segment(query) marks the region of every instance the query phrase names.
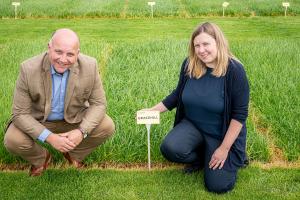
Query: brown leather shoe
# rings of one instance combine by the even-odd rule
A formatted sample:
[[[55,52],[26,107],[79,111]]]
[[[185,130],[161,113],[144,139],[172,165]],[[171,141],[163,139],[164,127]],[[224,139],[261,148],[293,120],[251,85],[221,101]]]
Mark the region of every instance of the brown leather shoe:
[[[67,152],[65,153],[63,153],[64,158],[69,162],[69,164],[73,166],[78,169],[80,168],[84,168],[85,167],[84,163],[83,163],[72,158],[71,157],[69,153]]]
[[[36,166],[32,165],[31,166],[29,173],[30,176],[38,176],[42,175],[43,171],[45,171],[47,168],[50,162],[52,157],[50,153],[47,150],[46,154],[46,158],[45,161],[43,165],[39,167],[34,167]]]

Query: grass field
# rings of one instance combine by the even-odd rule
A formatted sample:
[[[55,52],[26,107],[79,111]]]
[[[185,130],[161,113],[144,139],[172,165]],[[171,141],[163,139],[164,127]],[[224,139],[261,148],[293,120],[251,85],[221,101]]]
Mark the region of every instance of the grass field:
[[[42,0],[15,0],[20,2],[21,4],[18,8],[18,16],[22,18],[50,18],[62,18],[85,17],[103,17],[132,18],[141,17],[143,18],[151,16],[150,10],[150,6],[146,5],[149,0],[89,0],[88,2],[84,0],[53,0],[47,4]],[[154,7],[154,17],[185,17],[214,16],[222,16],[222,4],[225,0],[208,0],[204,1],[194,0],[155,0],[156,4]],[[242,0],[230,0],[225,12],[226,16],[284,16],[284,8],[282,5],[282,0]],[[14,8],[11,4],[12,0],[0,0],[0,17],[14,17]],[[300,15],[300,2],[297,0],[289,0],[290,5],[287,14],[291,16]]]
[[[138,200],[150,199],[163,200],[188,200],[211,199],[238,200],[242,199],[247,200],[261,199],[268,200],[298,200],[300,196],[300,182],[299,169],[287,170],[280,169],[264,170],[255,167],[251,167],[246,170],[241,170],[237,181],[235,190],[223,195],[218,195],[207,192],[204,187],[203,181],[203,174],[199,173],[192,175],[186,175],[179,173],[177,169],[161,170],[157,170],[149,172],[136,170],[122,171],[105,169],[107,170],[89,170],[79,171],[72,169],[61,170],[53,169],[47,170],[43,177],[31,178],[24,172],[0,172],[0,197],[2,200],[11,199],[88,199],[119,200],[123,199]]]
[[[251,112],[255,118],[250,117],[248,121],[248,143],[247,148],[250,159],[266,162],[270,161],[274,153],[272,149],[275,145],[283,154],[285,160],[298,161],[300,152],[299,97],[299,51],[300,42],[298,33],[300,21],[300,17],[282,18],[275,18],[255,18],[241,19],[237,18],[159,19],[155,20],[139,19],[126,20],[107,19],[57,20],[53,19],[17,20],[0,20],[0,73],[6,75],[1,77],[0,84],[6,86],[1,88],[1,106],[2,114],[0,118],[1,126],[0,139],[2,140],[6,122],[9,118],[13,91],[18,71],[19,63],[27,58],[46,50],[46,45],[52,31],[59,27],[70,27],[77,31],[82,39],[81,51],[98,59],[108,101],[108,112],[116,122],[117,130],[115,136],[88,158],[87,162],[113,161],[118,162],[145,162],[147,157],[146,148],[146,127],[136,125],[134,120],[135,112],[142,108],[149,107],[159,101],[173,89],[176,83],[180,64],[187,54],[187,46],[189,36],[196,24],[208,20],[213,21],[220,25],[229,39],[233,51],[245,65],[251,88]],[[154,160],[159,162],[164,161],[159,151],[159,146],[162,139],[172,126],[174,113],[162,114],[162,124],[153,126],[152,133],[152,156]],[[0,151],[0,162],[5,164],[20,162],[20,160],[8,154],[1,144]],[[56,161],[61,160],[61,155],[53,153]],[[266,129],[271,131],[266,134]]]
[[[81,171],[64,167],[58,170],[63,160],[62,155],[52,150],[54,161],[51,166],[42,177],[34,178],[28,177],[27,171],[0,171],[0,199],[159,199],[284,199],[295,200],[300,198],[300,68],[300,16],[300,1],[290,0],[291,6],[288,10],[288,17],[253,17],[257,16],[282,16],[284,11],[281,0],[231,0],[225,14],[236,17],[217,17],[222,15],[221,5],[223,0],[204,1],[190,0],[156,0],[154,19],[150,19],[150,9],[145,0],[92,0],[88,1],[78,0],[54,0],[49,3],[39,0],[20,0],[19,14],[22,20],[13,20],[14,14],[10,0],[0,0],[0,103],[0,141],[3,141],[5,126],[11,114],[12,96],[19,69],[19,64],[24,60],[46,50],[47,43],[53,31],[62,27],[69,27],[76,31],[81,39],[81,52],[96,57],[99,63],[102,78],[108,102],[108,113],[115,122],[117,130],[113,137],[89,156],[85,161],[89,165],[89,169]],[[147,172],[144,168],[135,170],[121,169],[101,169],[92,167],[100,163],[107,163],[111,166],[117,165],[145,165],[147,158],[146,127],[135,124],[135,114],[138,109],[152,106],[166,96],[176,85],[180,66],[187,53],[187,46],[190,35],[196,25],[205,21],[212,21],[220,26],[229,40],[233,52],[244,64],[250,84],[251,92],[251,103],[248,121],[247,152],[253,163],[247,168],[239,171],[236,189],[224,195],[215,195],[205,191],[202,172],[188,176],[182,174],[176,166]],[[161,140],[173,126],[174,111],[161,115],[161,124],[152,126],[151,139],[151,149],[152,161],[158,165],[168,164],[158,151]],[[0,143],[0,169],[15,168],[28,168],[24,161],[8,153]],[[294,169],[275,168],[276,162],[289,163]],[[271,166],[271,169],[265,169],[261,166]]]

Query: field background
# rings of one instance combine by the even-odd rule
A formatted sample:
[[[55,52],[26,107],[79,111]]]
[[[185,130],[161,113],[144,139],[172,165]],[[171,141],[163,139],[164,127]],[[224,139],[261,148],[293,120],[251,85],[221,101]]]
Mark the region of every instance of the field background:
[[[0,16],[5,17],[14,17],[14,8],[11,4],[11,2],[20,2],[19,15],[22,18],[68,18],[81,17],[96,18],[100,17],[127,18],[140,18],[151,16],[150,7],[147,3],[150,0],[65,0],[51,0],[51,3],[46,4],[44,0],[0,0]],[[204,16],[223,16],[222,6],[223,0],[155,0],[156,4],[154,7],[154,17],[182,17],[186,18]],[[227,0],[230,4],[226,9],[226,16],[280,16],[284,15],[284,8],[282,5],[283,0]],[[289,0],[290,6],[288,9],[288,15],[294,16],[300,14],[300,0]]]
[[[257,17],[243,19],[235,18],[159,19],[154,20],[144,19],[95,19],[67,20],[47,19],[1,20],[0,55],[1,73],[6,75],[1,77],[1,85],[5,85],[1,90],[1,133],[0,137],[3,138],[5,125],[10,116],[13,90],[18,73],[18,67],[20,62],[45,50],[48,39],[54,30],[59,27],[69,27],[77,31],[81,39],[81,51],[97,58],[100,68],[108,101],[108,112],[116,122],[117,130],[115,136],[89,157],[88,161],[145,162],[147,157],[146,150],[146,128],[135,124],[135,112],[140,109],[152,106],[163,98],[175,87],[181,62],[187,55],[188,39],[194,27],[199,23],[206,21],[212,21],[221,26],[229,40],[233,52],[245,65],[251,88],[251,97],[250,116],[248,122],[248,153],[251,160],[267,162],[277,159],[292,161],[298,161],[300,152],[299,97],[299,49],[300,43],[298,34],[300,21],[298,17],[283,18]],[[162,114],[162,123],[152,127],[152,154],[154,161],[160,162],[164,161],[159,151],[159,144],[164,136],[172,126],[174,113]],[[17,158],[13,157],[6,152],[5,148],[1,145],[0,152],[0,163],[15,163]],[[62,157],[58,154],[57,161]]]
[[[210,21],[219,25],[228,39],[233,53],[244,63],[251,89],[251,101],[248,121],[247,152],[252,163],[251,167],[240,171],[236,190],[223,199],[239,199],[243,196],[247,199],[263,198],[268,199],[298,199],[300,195],[300,59],[300,1],[289,1],[291,5],[287,17],[282,17],[284,11],[280,1],[261,1],[257,0],[247,1],[231,1],[226,13],[232,17],[222,17],[221,5],[223,1],[203,1],[202,6],[197,9],[198,0],[177,0],[157,1],[154,13],[154,19],[150,18],[150,10],[145,1],[132,0],[124,1],[81,1],[52,1],[46,4],[42,1],[21,1],[20,13],[21,19],[15,20],[11,1],[0,0],[0,71],[1,75],[0,80],[0,141],[3,141],[6,124],[11,114],[12,96],[19,69],[19,64],[26,59],[47,50],[47,43],[53,32],[58,28],[67,27],[77,32],[81,40],[81,52],[97,58],[108,102],[108,113],[115,122],[117,130],[113,137],[89,156],[86,161],[91,168],[105,162],[110,166],[131,165],[144,166],[147,161],[146,127],[135,124],[135,114],[137,110],[152,106],[166,96],[176,85],[181,63],[186,56],[189,38],[194,28],[200,23]],[[85,187],[84,183],[90,182],[90,189],[74,192],[72,187],[62,187],[70,193],[57,192],[57,198],[85,198],[104,184],[108,185],[95,194],[102,195],[107,199],[186,199],[195,199],[203,194],[208,200],[217,197],[203,191],[202,173],[189,177],[178,174],[178,168],[164,171],[153,171],[150,175],[143,171],[98,171],[93,169],[81,172],[67,169],[62,172],[57,169],[63,162],[62,155],[50,149],[55,158],[52,169],[39,179],[28,179],[26,172],[0,172],[0,200],[12,197],[23,199],[53,194],[52,183],[61,186],[58,182],[73,183],[78,188]],[[160,125],[153,125],[151,132],[151,155],[156,166],[170,164],[160,155],[159,146],[163,138],[173,125],[174,111],[162,114]],[[15,168],[20,169],[28,166],[24,161],[8,153],[2,144],[0,146],[0,169]],[[33,196],[33,191],[25,186],[32,184],[40,191],[46,184],[46,189],[41,195]],[[22,180],[18,183],[23,187],[23,197],[14,180]],[[288,167],[292,165],[294,169],[272,169],[276,167]],[[120,181],[116,188],[112,189],[116,181]],[[163,185],[165,190],[158,189]],[[161,196],[153,195],[161,192]],[[271,166],[272,170],[264,169]],[[127,183],[133,185],[128,188]]]

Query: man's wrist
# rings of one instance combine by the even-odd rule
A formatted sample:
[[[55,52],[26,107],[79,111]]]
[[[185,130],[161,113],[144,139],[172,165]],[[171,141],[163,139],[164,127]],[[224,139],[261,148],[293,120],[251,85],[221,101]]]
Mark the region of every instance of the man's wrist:
[[[46,139],[45,142],[49,143],[50,144],[51,144],[53,140],[56,135],[52,133],[50,133]]]
[[[82,128],[80,127],[77,129],[82,133],[83,137],[83,139],[87,137],[88,136],[88,132]]]
[[[52,132],[49,130],[45,128],[38,137],[37,139],[42,142],[44,143],[48,137]]]

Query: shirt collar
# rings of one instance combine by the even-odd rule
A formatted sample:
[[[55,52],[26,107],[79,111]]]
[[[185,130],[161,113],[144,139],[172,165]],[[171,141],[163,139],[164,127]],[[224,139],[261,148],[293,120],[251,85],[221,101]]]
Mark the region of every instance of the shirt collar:
[[[63,74],[57,73],[53,65],[51,65],[51,75],[55,75],[54,74],[63,76],[65,74],[69,73],[69,69],[66,70]]]

